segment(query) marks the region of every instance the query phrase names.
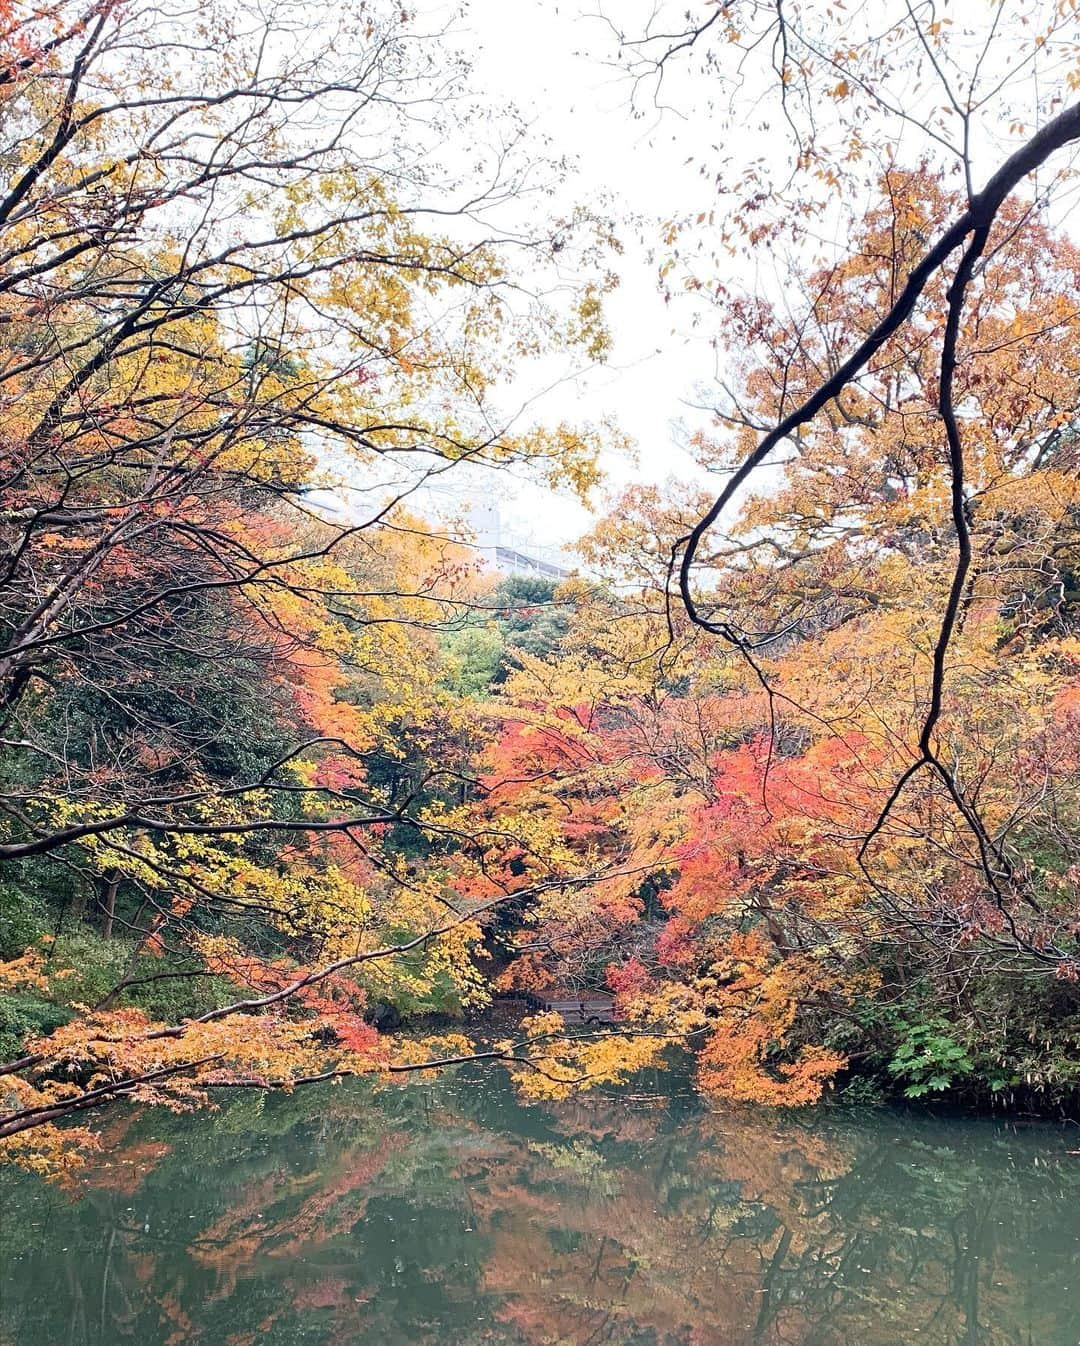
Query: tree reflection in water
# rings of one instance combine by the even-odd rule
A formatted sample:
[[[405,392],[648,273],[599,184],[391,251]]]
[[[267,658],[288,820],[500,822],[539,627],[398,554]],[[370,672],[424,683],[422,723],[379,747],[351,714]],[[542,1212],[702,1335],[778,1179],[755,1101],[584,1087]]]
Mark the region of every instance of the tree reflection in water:
[[[129,1114],[104,1137],[104,1160],[66,1194],[14,1173],[4,1177],[6,1279],[0,1334],[5,1346],[182,1346],[332,1346],[759,1346],[1076,1346],[1080,1299],[1080,1174],[1063,1131],[881,1113],[703,1112],[689,1099],[626,1095],[524,1109],[488,1074],[372,1094],[360,1086],[282,1097],[243,1097],[213,1116],[170,1121]]]

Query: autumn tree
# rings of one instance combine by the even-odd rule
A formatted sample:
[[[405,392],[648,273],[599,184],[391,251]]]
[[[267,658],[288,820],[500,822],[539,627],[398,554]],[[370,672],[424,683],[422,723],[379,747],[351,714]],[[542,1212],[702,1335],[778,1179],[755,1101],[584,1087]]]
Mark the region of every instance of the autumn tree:
[[[1064,1064],[1076,1039],[1076,832],[1076,592],[1078,481],[1077,255],[1061,216],[1079,127],[1076,5],[990,5],[983,15],[943,16],[930,4],[844,9],[810,3],[660,7],[639,30],[611,11],[638,104],[679,102],[735,131],[748,117],[777,138],[743,159],[734,136],[714,171],[724,210],[667,225],[660,278],[673,302],[682,290],[717,334],[718,385],[700,393],[713,421],[695,440],[703,466],[727,479],[708,505],[639,499],[610,523],[601,545],[610,559],[628,546],[648,594],[665,588],[670,649],[686,638],[685,622],[717,643],[715,679],[737,679],[758,708],[732,714],[743,740],[709,768],[718,794],[691,821],[673,901],[690,919],[673,949],[708,915],[742,913],[737,950],[720,928],[719,962],[688,940],[679,956],[765,1009],[770,979],[790,973],[789,993],[759,1062],[839,968],[884,979],[900,1033],[913,1033],[892,1063],[914,1091],[944,1087],[974,1064],[941,1019],[942,995],[956,995],[955,1018],[986,1053],[979,1068],[1002,1090],[1024,1080],[1025,1045],[1008,1031],[991,1052],[986,1017],[1007,967],[1027,989],[1017,1014],[1056,1024],[1063,1046],[1048,1074],[1071,1091],[1076,1077]],[[741,1093],[736,1031],[721,1050],[721,1090]],[[730,259],[755,265],[756,288],[744,288]],[[767,1098],[768,1082],[751,1074],[744,1087]],[[667,534],[669,551],[646,543]]]
[[[496,125],[460,100],[468,71],[449,43],[396,6],[349,5],[312,23],[310,8],[103,4],[5,11],[8,43],[0,77],[7,183],[0,207],[0,523],[4,537],[0,624],[5,894],[15,903],[44,891],[51,930],[81,916],[126,948],[106,982],[67,998],[85,1005],[52,1037],[37,1035],[9,1068],[10,1135],[121,1093],[157,1098],[222,1072],[262,1079],[315,1072],[318,1035],[339,1045],[337,1067],[367,1069],[380,1058],[363,1016],[374,998],[476,995],[474,903],[456,903],[445,857],[483,868],[492,843],[439,816],[469,757],[469,727],[432,676],[440,632],[472,596],[474,565],[403,510],[419,483],[463,463],[514,464],[583,492],[595,478],[595,434],[537,425],[500,405],[498,390],[518,364],[541,355],[602,356],[605,225],[584,212],[548,221],[531,203],[556,170],[534,160],[512,115]],[[17,938],[4,982],[31,992],[78,968]],[[421,742],[424,777],[399,788],[374,766]],[[439,862],[416,874],[386,836],[415,833]],[[131,996],[172,985],[207,988],[149,1015]],[[372,967],[368,986],[342,972]]]
[[[1063,105],[1078,85],[1075,5],[1031,5],[1015,16],[1000,4],[985,25],[936,18],[933,6],[899,6],[879,24],[863,13],[852,23],[831,8],[807,4],[790,11],[766,5],[709,6],[669,31],[660,18],[627,40],[629,67],[655,90],[672,62],[696,52],[711,76],[767,59],[775,74],[778,108],[794,142],[779,155],[801,197],[782,189],[777,165],[757,163],[729,185],[737,200],[720,239],[732,251],[790,246],[789,313],[763,295],[743,295],[691,264],[688,284],[714,296],[729,362],[715,407],[721,442],[701,445],[706,462],[730,478],[710,508],[673,546],[669,571],[692,623],[735,646],[748,661],[787,638],[852,619],[860,604],[880,601],[853,578],[812,613],[799,593],[770,615],[761,589],[782,590],[790,575],[821,573],[832,582],[840,550],[850,568],[878,569],[891,549],[918,555],[919,584],[933,588],[939,626],[929,645],[903,747],[910,756],[865,838],[861,858],[909,787],[936,789],[969,837],[988,895],[998,908],[1025,895],[1004,853],[1003,840],[951,763],[944,708],[951,645],[982,598],[1011,613],[1039,607],[1044,625],[1066,616],[1075,544],[1076,371],[1068,353],[1074,318],[1075,255],[1041,221],[1055,203],[1054,157],[1080,139],[1080,105]],[[711,535],[752,474],[773,461],[784,484],[775,503],[746,508],[720,544],[721,557],[742,556],[751,591],[746,608],[697,589]],[[1018,518],[1009,496],[1030,478],[1051,491],[1055,501],[1039,519]],[[813,254],[815,223],[831,217],[848,228],[850,246],[828,260]],[[1014,149],[990,158],[984,143],[991,127],[1008,119]],[[901,131],[918,130],[920,162],[904,165]],[[835,195],[850,192],[860,204],[845,211]],[[1002,46],[1023,36],[1019,61]],[[1042,174],[1032,198],[1025,183]]]
[[[550,975],[621,940],[634,955],[608,964],[626,1022],[698,1041],[702,1085],[734,1099],[806,1102],[854,1056],[915,1094],[953,1087],[1060,1100],[1075,1092],[1077,924],[1076,596],[1078,481],[1077,253],[1060,217],[1080,126],[1075,5],[1001,6],[953,20],[922,4],[857,12],[810,3],[659,6],[638,29],[629,10],[609,11],[637,105],[709,117],[718,210],[664,226],[659,277],[670,302],[716,332],[718,383],[698,394],[712,421],[693,441],[703,467],[727,480],[715,500],[635,488],[585,544],[591,563],[627,593],[617,616],[594,614],[593,648],[622,644],[622,666],[535,681],[526,741],[538,795],[546,775],[565,807],[564,837],[582,830],[607,763],[619,764],[608,807],[626,852],[659,886],[659,910],[589,925],[551,908],[522,949]],[[559,723],[585,735],[590,764],[576,771]],[[774,137],[740,157],[748,123]],[[1029,1043],[1046,1035],[1058,1044],[1035,1062]]]

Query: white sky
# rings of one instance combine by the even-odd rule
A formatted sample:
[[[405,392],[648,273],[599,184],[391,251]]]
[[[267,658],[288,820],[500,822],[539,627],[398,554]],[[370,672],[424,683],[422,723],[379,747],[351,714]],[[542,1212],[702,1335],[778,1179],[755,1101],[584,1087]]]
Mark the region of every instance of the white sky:
[[[714,356],[705,334],[674,330],[686,326],[686,314],[665,306],[645,250],[657,237],[659,220],[691,210],[709,210],[715,203],[713,192],[686,159],[700,148],[700,129],[672,114],[658,121],[631,118],[627,78],[604,64],[615,52],[607,26],[583,16],[581,0],[471,0],[468,27],[456,29],[473,62],[473,87],[494,102],[513,102],[552,143],[553,150],[576,157],[579,171],[565,188],[565,205],[607,198],[607,210],[620,222],[619,233],[626,252],[613,263],[622,280],[606,305],[615,344],[607,363],[546,394],[533,410],[537,418],[549,422],[613,417],[638,446],[636,466],[621,455],[607,454],[603,466],[613,489],[632,480],[661,482],[670,476],[706,480],[689,455],[678,447],[672,424],[685,417],[700,423],[700,416],[682,405],[695,386],[711,377]],[[571,541],[588,528],[591,517],[573,499],[554,495],[523,479],[509,479],[500,505],[505,530],[558,545]],[[420,8],[438,14],[438,0],[427,0]],[[642,7],[638,0],[621,0],[627,10]],[[597,496],[597,513],[603,513],[604,498]]]

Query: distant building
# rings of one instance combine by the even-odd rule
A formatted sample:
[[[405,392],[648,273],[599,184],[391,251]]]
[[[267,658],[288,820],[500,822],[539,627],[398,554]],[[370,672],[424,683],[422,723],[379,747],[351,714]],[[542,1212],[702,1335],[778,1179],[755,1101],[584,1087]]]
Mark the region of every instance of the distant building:
[[[540,556],[530,555],[511,547],[497,545],[494,549],[493,564],[502,574],[534,576],[558,581],[569,577],[571,572],[565,568]]]
[[[414,499],[420,513],[439,525],[449,536],[474,548],[488,565],[502,574],[536,577],[559,581],[569,577],[572,570],[564,563],[567,559],[562,549],[534,538],[505,532],[502,526],[498,502],[493,491],[487,495],[479,489],[466,490],[460,483],[453,485],[427,485],[417,492]]]

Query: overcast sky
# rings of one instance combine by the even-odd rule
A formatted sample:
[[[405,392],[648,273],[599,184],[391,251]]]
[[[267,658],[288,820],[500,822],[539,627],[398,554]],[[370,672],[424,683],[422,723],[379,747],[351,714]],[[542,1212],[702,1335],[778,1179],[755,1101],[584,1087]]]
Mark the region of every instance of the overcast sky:
[[[552,149],[576,158],[579,171],[565,186],[565,206],[607,198],[626,252],[615,263],[622,282],[607,304],[615,344],[606,364],[546,393],[534,410],[544,421],[614,418],[637,445],[638,464],[610,454],[604,465],[614,487],[631,480],[662,481],[669,476],[703,479],[689,456],[678,447],[673,425],[682,418],[701,419],[683,403],[711,375],[714,357],[705,333],[672,330],[687,316],[664,304],[645,248],[656,238],[658,220],[716,204],[708,186],[686,159],[701,148],[702,128],[676,116],[633,118],[627,78],[605,64],[615,55],[610,29],[585,15],[586,0],[471,0],[467,26],[456,29],[473,62],[475,88],[497,103],[513,102],[552,143]],[[505,530],[560,544],[579,536],[591,523],[587,511],[520,478],[506,481],[501,507]],[[648,10],[636,0],[620,0],[621,14]],[[420,12],[440,13],[440,0],[424,0]]]

